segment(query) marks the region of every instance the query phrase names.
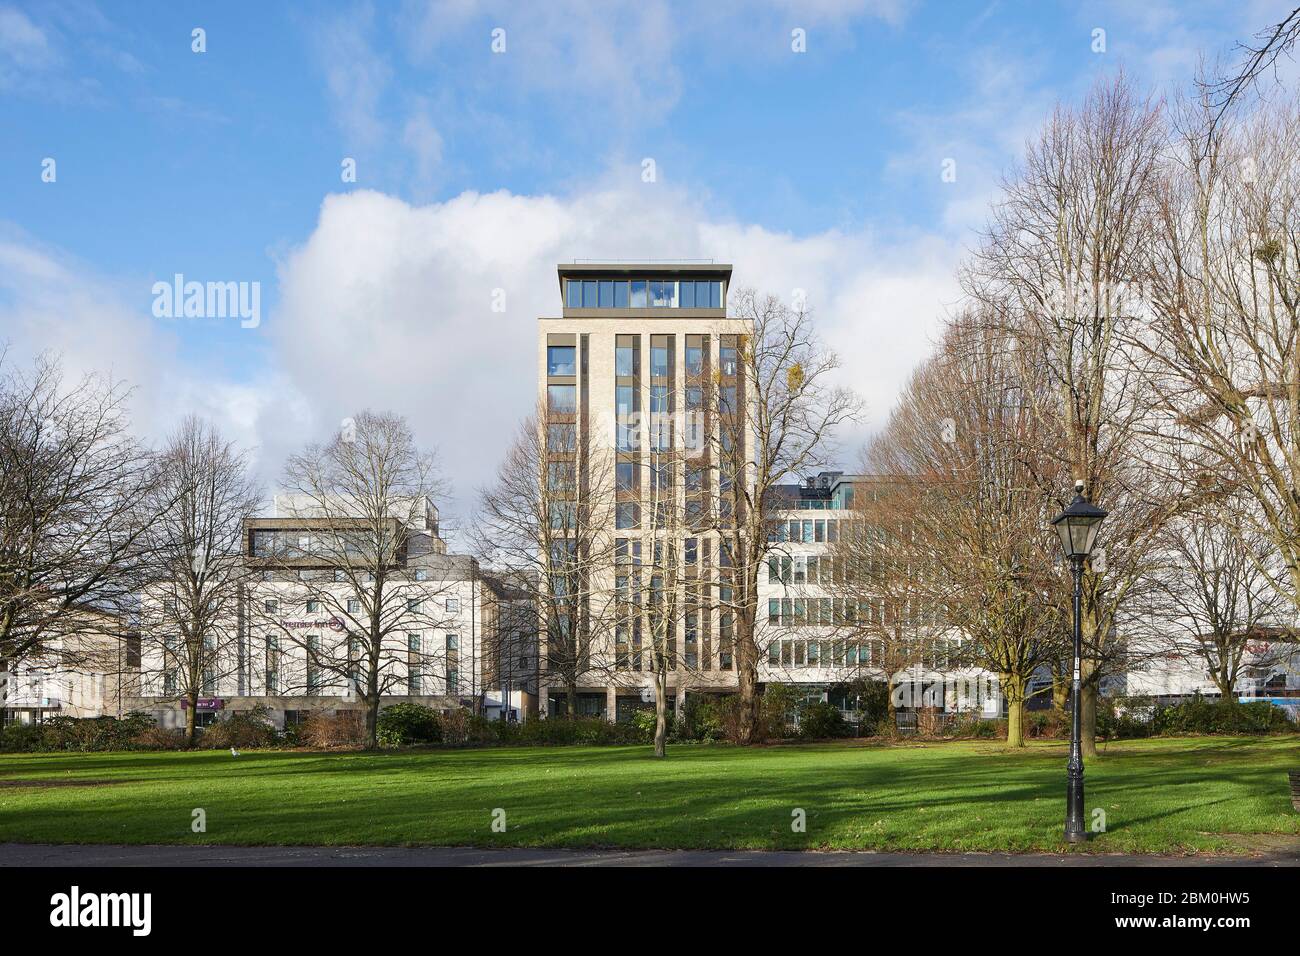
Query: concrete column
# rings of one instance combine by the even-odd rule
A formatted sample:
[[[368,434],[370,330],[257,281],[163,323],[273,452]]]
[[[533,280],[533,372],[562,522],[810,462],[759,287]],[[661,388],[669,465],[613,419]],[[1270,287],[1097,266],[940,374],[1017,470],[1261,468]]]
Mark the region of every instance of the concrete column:
[[[609,722],[615,722],[617,718],[617,689],[615,685],[608,685],[606,688],[606,717]]]

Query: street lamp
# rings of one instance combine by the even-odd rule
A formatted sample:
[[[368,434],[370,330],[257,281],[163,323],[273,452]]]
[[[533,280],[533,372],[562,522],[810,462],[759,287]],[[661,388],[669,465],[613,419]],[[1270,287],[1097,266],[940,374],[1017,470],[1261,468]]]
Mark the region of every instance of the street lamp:
[[[1087,838],[1084,822],[1084,771],[1081,750],[1080,676],[1082,575],[1083,565],[1092,550],[1100,523],[1108,513],[1090,503],[1084,495],[1084,482],[1078,479],[1075,484],[1076,495],[1069,506],[1051,521],[1059,536],[1065,557],[1071,562],[1073,575],[1073,677],[1072,688],[1073,704],[1070,754],[1067,769],[1067,810],[1065,831],[1066,839],[1072,843],[1083,843]]]

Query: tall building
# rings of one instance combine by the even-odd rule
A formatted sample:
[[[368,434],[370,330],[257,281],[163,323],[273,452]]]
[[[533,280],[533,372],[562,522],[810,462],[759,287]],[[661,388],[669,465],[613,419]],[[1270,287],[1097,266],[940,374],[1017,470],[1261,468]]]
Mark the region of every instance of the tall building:
[[[539,318],[538,355],[539,397],[546,433],[548,493],[560,497],[568,489],[585,510],[580,519],[596,529],[599,542],[574,543],[581,552],[613,545],[611,565],[595,562],[581,573],[596,578],[583,588],[583,622],[569,639],[557,627],[543,628],[540,703],[547,714],[567,706],[569,683],[576,684],[578,711],[611,718],[646,704],[650,664],[643,613],[631,591],[642,566],[640,548],[656,535],[652,498],[669,488],[674,510],[701,509],[716,475],[707,467],[708,443],[700,440],[701,430],[716,427],[702,408],[702,395],[712,387],[724,388],[743,408],[743,389],[736,349],[750,324],[727,317],[726,302],[732,267],[710,262],[647,263],[577,263],[558,266],[561,316]],[[671,692],[679,701],[689,687],[723,690],[735,688],[734,661],[727,643],[727,621],[702,602],[700,610],[684,609],[670,640]],[[717,534],[683,527],[683,575],[702,585],[717,577]],[[618,594],[619,606],[606,616],[592,605],[595,593]],[[570,522],[566,503],[556,501],[556,525]],[[556,644],[570,640],[562,655]]]
[[[681,707],[688,693],[729,694],[737,690],[727,548],[715,528],[728,526],[725,468],[709,457],[728,457],[727,434],[743,444],[741,460],[750,460],[753,436],[743,420],[748,404],[740,351],[753,326],[726,313],[732,266],[708,262],[651,263],[572,263],[557,267],[562,314],[539,319],[539,397],[547,460],[545,493],[556,529],[585,524],[589,532],[552,546],[553,555],[577,554],[580,582],[558,585],[583,604],[575,632],[543,622],[539,703],[544,714],[562,713],[574,691],[577,711],[614,720],[653,703],[655,650],[668,675],[670,707]],[[881,676],[871,645],[843,626],[852,615],[884,612],[833,596],[829,555],[864,476],[828,472],[775,490],[780,499],[770,532],[770,558],[759,577],[756,631],[760,681],[794,685],[801,697],[834,702],[848,713],[856,708],[848,684]],[[901,679],[927,686],[943,681],[946,663],[937,656]],[[652,649],[650,635],[656,607],[668,606],[671,619]],[[933,705],[991,710],[997,701],[946,700],[941,690]],[[677,554],[681,573],[671,575],[660,552]],[[667,521],[658,510],[664,501],[682,520]],[[596,607],[610,593],[612,613]],[[582,560],[599,551],[607,560]],[[675,603],[662,593],[675,587]]]

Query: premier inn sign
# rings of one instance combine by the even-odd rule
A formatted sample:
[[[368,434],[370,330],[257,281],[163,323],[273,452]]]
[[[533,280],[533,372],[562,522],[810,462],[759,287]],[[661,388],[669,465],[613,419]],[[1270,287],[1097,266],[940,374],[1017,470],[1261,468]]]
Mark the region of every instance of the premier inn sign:
[[[279,625],[287,630],[314,629],[312,630],[328,629],[342,632],[345,628],[344,622],[335,615],[327,619],[303,620],[282,620]]]

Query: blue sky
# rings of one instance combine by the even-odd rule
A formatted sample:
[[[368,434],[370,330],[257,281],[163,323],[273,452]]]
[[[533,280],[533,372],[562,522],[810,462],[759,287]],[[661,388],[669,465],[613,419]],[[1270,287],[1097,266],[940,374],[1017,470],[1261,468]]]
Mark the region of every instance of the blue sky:
[[[271,483],[285,453],[361,406],[391,407],[410,416],[425,443],[439,447],[458,509],[487,477],[510,426],[532,402],[535,317],[558,309],[554,262],[570,258],[712,256],[736,263],[736,281],[782,294],[805,287],[870,409],[864,432],[882,422],[894,393],[957,293],[952,273],[1022,145],[1058,100],[1076,101],[1097,77],[1122,67],[1160,94],[1186,88],[1200,57],[1232,56],[1232,45],[1280,18],[1282,2],[1082,3],[875,0],[483,3],[465,0],[352,3],[0,2],[0,335],[18,359],[40,348],[60,349],[71,369],[106,367],[138,384],[136,416],[143,431],[159,435],[184,411],[198,410],[259,451],[262,474]],[[154,318],[151,284],[179,272],[191,279],[261,283],[262,325],[249,330],[230,320]],[[509,293],[504,317],[485,308],[496,288]],[[357,183],[340,181],[344,159],[356,160]],[[794,29],[806,31],[806,53],[791,50]],[[56,181],[41,181],[44,159],[55,159]],[[205,30],[206,51],[193,52],[193,29]],[[856,457],[857,433],[845,435],[845,459]],[[504,29],[505,51],[492,52],[493,30]],[[645,158],[655,161],[656,181],[641,178]],[[940,177],[946,159],[955,162],[955,182]]]

